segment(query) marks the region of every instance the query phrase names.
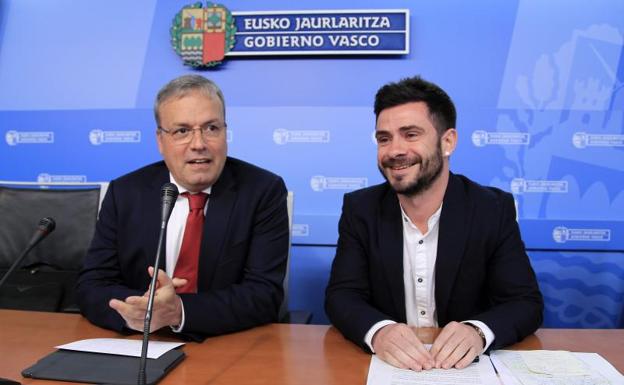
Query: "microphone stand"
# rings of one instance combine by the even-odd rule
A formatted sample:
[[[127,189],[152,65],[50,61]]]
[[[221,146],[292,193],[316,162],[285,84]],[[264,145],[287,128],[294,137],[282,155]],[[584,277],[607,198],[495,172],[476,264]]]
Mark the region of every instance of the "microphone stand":
[[[155,288],[157,283],[158,269],[160,262],[163,242],[166,231],[167,222],[163,220],[159,237],[153,274],[150,285],[147,310],[144,322],[144,326],[140,364],[138,380],[138,385],[146,385],[146,372],[147,354],[151,322],[155,292]]]
[[[171,183],[165,183],[161,189],[161,224],[154,267],[149,290],[148,303],[144,321],[143,336],[139,370],[138,377],[138,385],[146,385],[146,374],[147,354],[154,299],[157,282],[158,273],[165,235],[168,221],[178,196],[178,191],[177,186]]]

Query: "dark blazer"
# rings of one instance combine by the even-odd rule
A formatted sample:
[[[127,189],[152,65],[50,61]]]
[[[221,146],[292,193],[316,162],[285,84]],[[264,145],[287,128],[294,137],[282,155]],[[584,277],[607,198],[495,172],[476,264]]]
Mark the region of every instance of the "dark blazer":
[[[283,298],[283,283],[288,253],[289,235],[285,184],[279,176],[245,162],[228,157],[221,175],[212,188],[206,214],[200,255],[197,294],[181,294],[185,313],[184,332],[206,336],[233,332],[258,325],[277,321],[279,308]],[[169,181],[169,172],[164,162],[158,162],[111,181],[100,212],[95,233],[77,284],[77,297],[82,314],[96,325],[120,331],[124,329],[125,320],[107,304],[112,297],[123,300],[129,296],[142,294],[147,290],[150,280],[147,269],[155,260],[160,224],[160,190],[162,185]],[[165,258],[163,253],[160,268],[165,269]]]
[[[506,346],[520,340],[535,331],[542,322],[543,300],[521,238],[515,215],[514,203],[511,195],[495,188],[482,187],[462,176],[451,174],[445,194],[439,224],[438,248],[435,266],[435,297],[438,325],[442,327],[451,321],[478,320],[484,322],[496,336],[491,348]],[[332,323],[349,339],[368,350],[364,340],[365,333],[378,321],[387,319],[405,323],[406,317],[403,277],[403,237],[401,212],[397,196],[388,183],[345,194],[342,214],[339,224],[339,241],[326,294],[325,309]]]

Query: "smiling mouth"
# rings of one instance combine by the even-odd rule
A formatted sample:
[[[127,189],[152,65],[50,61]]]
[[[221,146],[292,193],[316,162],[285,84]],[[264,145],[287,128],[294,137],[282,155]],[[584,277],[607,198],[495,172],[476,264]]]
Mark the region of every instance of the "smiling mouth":
[[[414,163],[400,164],[391,165],[387,168],[389,168],[394,171],[397,171],[406,169],[411,167],[419,163],[420,162],[412,162]]]

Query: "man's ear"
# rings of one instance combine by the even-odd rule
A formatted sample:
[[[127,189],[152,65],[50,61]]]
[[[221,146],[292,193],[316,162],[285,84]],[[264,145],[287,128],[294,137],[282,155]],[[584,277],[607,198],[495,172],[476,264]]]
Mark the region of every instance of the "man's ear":
[[[157,129],[156,132],[156,139],[158,147],[159,152],[162,156],[163,152],[163,143],[162,145],[163,135],[161,131]]]
[[[441,141],[441,150],[445,157],[449,157],[455,150],[457,143],[457,132],[455,128],[449,128],[442,134]]]

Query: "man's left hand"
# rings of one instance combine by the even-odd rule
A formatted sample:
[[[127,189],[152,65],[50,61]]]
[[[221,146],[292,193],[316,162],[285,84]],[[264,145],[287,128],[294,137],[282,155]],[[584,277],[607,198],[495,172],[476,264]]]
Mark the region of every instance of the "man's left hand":
[[[163,327],[171,325],[179,325],[182,317],[182,306],[180,297],[175,293],[175,288],[185,284],[186,280],[174,278],[172,281],[163,270],[158,270],[157,284],[154,299],[150,331],[155,331]],[[114,299],[109,302],[110,306],[118,312],[124,319],[129,328],[142,332],[144,328],[144,320],[147,309],[149,290],[142,296],[131,296],[122,301]],[[153,274],[153,269],[151,266],[148,271],[151,277]]]
[[[481,353],[484,347],[482,339],[473,327],[464,323],[450,322],[442,330],[434,342],[430,351],[435,361],[435,367],[447,369],[453,367],[460,369],[466,367],[473,362],[474,358]]]

